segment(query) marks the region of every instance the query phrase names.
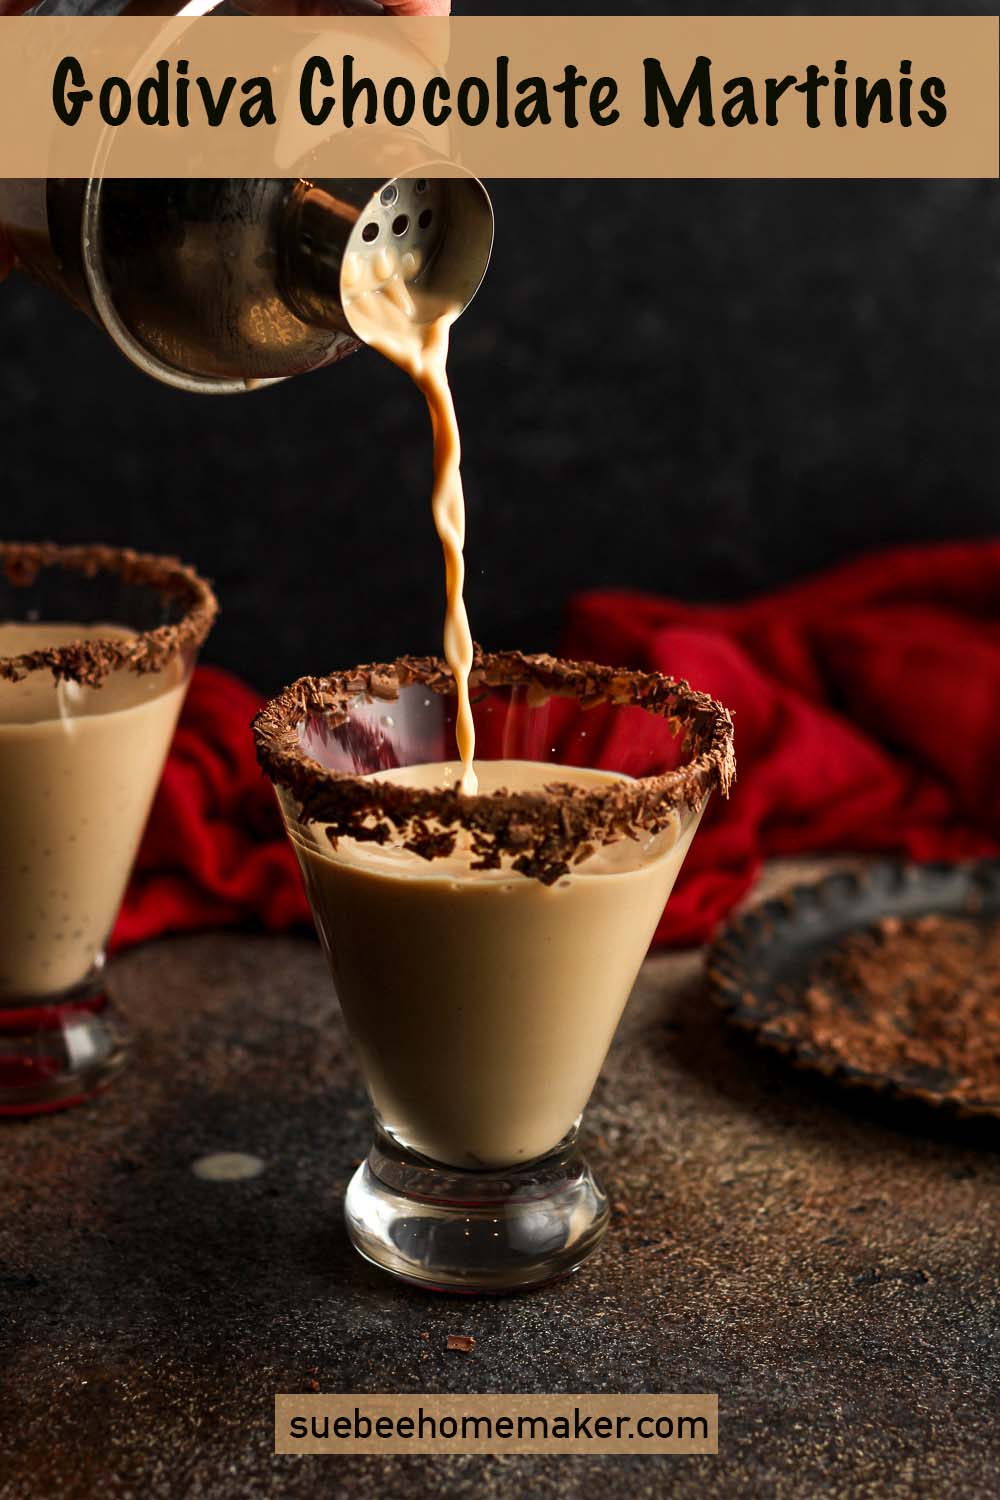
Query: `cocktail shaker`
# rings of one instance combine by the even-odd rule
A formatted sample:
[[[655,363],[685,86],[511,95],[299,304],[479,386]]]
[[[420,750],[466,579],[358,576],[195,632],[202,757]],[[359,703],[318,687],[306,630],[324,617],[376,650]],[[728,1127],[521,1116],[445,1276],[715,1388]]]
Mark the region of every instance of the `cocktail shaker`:
[[[345,255],[378,256],[387,245],[415,253],[422,268],[416,282],[431,304],[467,306],[481,283],[492,249],[493,213],[484,185],[472,176],[436,176],[429,162],[426,175],[375,180],[291,179],[65,179],[0,181],[0,227],[13,247],[17,266],[88,313],[138,367],[169,385],[200,393],[231,393],[252,389],[337,361],[360,344],[342,304],[341,275]],[[43,0],[33,15],[261,14],[270,4],[172,0]],[[330,3],[320,8],[333,14],[364,13],[376,5]]]

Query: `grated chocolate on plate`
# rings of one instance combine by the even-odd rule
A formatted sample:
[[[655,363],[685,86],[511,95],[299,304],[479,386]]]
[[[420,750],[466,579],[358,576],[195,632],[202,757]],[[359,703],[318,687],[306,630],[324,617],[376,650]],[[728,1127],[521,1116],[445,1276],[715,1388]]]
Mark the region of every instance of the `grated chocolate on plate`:
[[[808,1043],[840,1061],[845,1068],[874,1075],[889,1074],[947,1078],[949,1092],[957,1101],[1000,1099],[1000,919],[984,922],[957,916],[927,915],[915,918],[884,917],[869,930],[852,933],[833,946],[812,966],[792,1008],[770,1018],[770,1028],[788,1043]]]

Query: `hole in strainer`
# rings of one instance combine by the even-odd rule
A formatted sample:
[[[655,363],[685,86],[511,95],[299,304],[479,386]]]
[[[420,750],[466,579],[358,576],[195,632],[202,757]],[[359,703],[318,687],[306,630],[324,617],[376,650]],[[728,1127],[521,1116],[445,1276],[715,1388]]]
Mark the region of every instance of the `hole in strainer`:
[[[399,237],[404,236],[409,227],[409,217],[405,214],[401,214],[393,220],[392,229],[393,234]]]
[[[371,243],[379,236],[379,227],[377,223],[370,222],[364,226],[362,233],[362,239],[367,243]]]
[[[380,201],[383,206],[390,207],[397,202],[398,194],[398,187],[394,184],[388,184],[382,191],[380,195]]]
[[[425,209],[421,213],[418,220],[419,227],[422,229],[427,229],[433,221],[433,211],[429,209]]]

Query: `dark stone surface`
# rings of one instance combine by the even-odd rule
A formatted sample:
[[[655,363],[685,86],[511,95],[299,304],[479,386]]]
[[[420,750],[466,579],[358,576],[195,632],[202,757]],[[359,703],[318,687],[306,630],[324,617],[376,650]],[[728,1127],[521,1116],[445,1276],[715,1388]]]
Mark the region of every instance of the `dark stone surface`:
[[[475,634],[491,648],[551,649],[570,592],[599,585],[631,586],[693,598],[735,598],[882,544],[997,533],[1000,427],[995,420],[1000,361],[1000,298],[996,297],[1000,194],[997,182],[579,182],[491,183],[497,214],[496,256],[480,294],[455,331],[453,373],[464,438],[469,509],[469,606]],[[424,406],[400,373],[372,354],[250,397],[193,397],[160,387],[135,371],[87,321],[15,278],[0,293],[0,424],[6,536],[109,541],[183,552],[216,579],[225,610],[207,655],[269,689],[300,674],[440,647],[442,561],[429,516],[429,433]],[[563,14],[609,8],[549,3],[542,9]],[[457,13],[504,11],[495,4],[455,4]],[[628,4],[621,11],[659,13],[664,5]]]
[[[696,957],[659,958],[647,965],[589,1112],[590,1149],[615,1202],[613,1228],[603,1251],[572,1280],[535,1294],[491,1301],[451,1300],[398,1287],[353,1256],[340,1224],[338,1198],[368,1139],[366,1108],[319,951],[308,941],[229,935],[156,943],[118,961],[114,986],[136,1032],[133,1065],[102,1101],[69,1114],[3,1126],[0,1233],[0,1495],[6,1500],[95,1496],[238,1500],[264,1496],[574,1496],[809,1497],[995,1496],[999,1448],[995,1409],[1000,1363],[997,1137],[841,1097],[730,1035],[703,997]],[[307,1390],[314,1377],[324,1391],[719,1391],[721,1452],[717,1458],[279,1459],[272,1456],[274,1392]],[[259,1155],[267,1169],[251,1182],[207,1183],[192,1176],[192,1161],[219,1149]],[[472,1353],[447,1352],[448,1333],[474,1334]]]

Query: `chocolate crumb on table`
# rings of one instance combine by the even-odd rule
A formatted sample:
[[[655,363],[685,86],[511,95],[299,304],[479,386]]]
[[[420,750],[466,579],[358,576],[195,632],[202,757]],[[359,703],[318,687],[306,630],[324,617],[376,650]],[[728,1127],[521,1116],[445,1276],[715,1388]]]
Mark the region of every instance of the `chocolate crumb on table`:
[[[946,1075],[949,1091],[958,1099],[1000,1099],[1000,920],[985,923],[959,917],[927,915],[916,918],[885,917],[868,930],[851,934],[829,949],[810,971],[794,1009],[773,1018],[770,1026],[784,1039],[821,1048],[851,1070],[877,1075],[903,1072],[929,1076]]]
[[[466,1352],[471,1352],[475,1343],[475,1339],[472,1335],[450,1334],[447,1337],[446,1347],[449,1351]]]

